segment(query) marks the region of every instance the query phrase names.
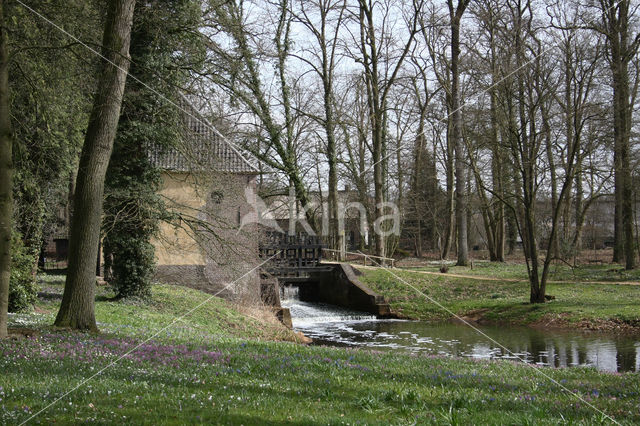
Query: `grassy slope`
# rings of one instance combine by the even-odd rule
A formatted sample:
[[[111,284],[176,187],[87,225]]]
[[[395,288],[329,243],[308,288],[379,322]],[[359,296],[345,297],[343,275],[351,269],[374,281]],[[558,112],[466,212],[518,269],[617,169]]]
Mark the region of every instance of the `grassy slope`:
[[[590,369],[536,369],[507,362],[481,362],[305,346],[288,343],[245,339],[261,333],[263,338],[274,338],[282,335],[264,331],[267,323],[246,319],[225,302],[215,299],[200,312],[143,345],[35,418],[32,423],[77,423],[81,422],[151,424],[212,424],[216,423],[237,424],[406,424],[415,423],[460,424],[519,424],[598,423],[603,416],[575,398],[575,394],[625,424],[640,423],[640,382],[638,374],[602,374]],[[154,290],[154,305],[137,306],[103,301],[97,303],[98,318],[107,334],[93,335],[65,332],[43,328],[37,338],[0,341],[0,423],[7,424],[23,421],[135,347],[158,328],[170,323],[175,316],[196,307],[206,296],[198,292],[158,285]],[[12,320],[32,324],[49,322],[53,314],[12,316]],[[568,394],[536,371],[549,375],[569,389]],[[56,300],[40,304],[39,310],[54,310]]]
[[[188,339],[193,336],[224,337],[233,337],[274,340],[295,340],[295,336],[271,316],[259,310],[242,309],[222,299],[210,296],[199,291],[183,287],[158,284],[153,287],[152,303],[146,304],[108,301],[113,295],[108,287],[97,287],[96,319],[101,331],[129,336],[146,335],[163,328],[179,317],[184,317],[160,335]],[[40,298],[36,310],[43,313],[38,319],[39,324],[51,324],[59,305],[64,284],[64,277],[60,276],[41,276],[41,293],[47,296]],[[203,305],[194,310],[199,304]],[[194,311],[185,316],[190,310]]]
[[[406,270],[394,270],[395,273],[458,315],[464,315],[482,310],[482,317],[487,321],[527,324],[540,322],[560,326],[578,326],[588,328],[640,328],[640,286],[595,284],[585,282],[547,284],[547,294],[555,296],[556,300],[540,305],[527,304],[529,291],[528,283],[493,280],[459,278],[444,274],[432,275]],[[362,281],[389,300],[394,310],[409,317],[430,320],[447,320],[452,316],[384,270],[363,269]],[[522,264],[518,269],[509,264],[501,270],[491,264],[483,273],[493,272],[491,276],[512,278],[522,272]],[[453,268],[449,273],[472,274],[471,268]],[[479,274],[480,268],[475,267],[473,273]]]

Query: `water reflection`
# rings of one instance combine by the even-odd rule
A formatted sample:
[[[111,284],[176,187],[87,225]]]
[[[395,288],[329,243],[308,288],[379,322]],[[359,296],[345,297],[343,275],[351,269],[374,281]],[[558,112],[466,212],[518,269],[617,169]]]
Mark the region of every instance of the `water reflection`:
[[[478,327],[487,335],[506,347],[508,351],[479,334],[468,326],[455,324],[432,324],[416,321],[392,320],[377,320],[368,314],[350,311],[332,306],[302,302],[296,299],[294,294],[284,294],[283,304],[291,309],[294,328],[313,338],[317,344],[373,348],[380,350],[397,350],[451,356],[492,359],[521,359],[529,363],[557,367],[592,366],[603,371],[640,371],[640,342],[638,338],[612,335],[594,334],[553,330],[539,330],[522,327]]]

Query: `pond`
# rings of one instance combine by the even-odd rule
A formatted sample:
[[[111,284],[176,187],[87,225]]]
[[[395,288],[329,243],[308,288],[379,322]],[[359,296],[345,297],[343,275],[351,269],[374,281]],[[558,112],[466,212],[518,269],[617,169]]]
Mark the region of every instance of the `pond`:
[[[294,329],[312,338],[315,344],[354,347],[458,357],[519,360],[540,365],[558,367],[591,366],[603,371],[616,372],[631,371],[640,372],[640,338],[607,334],[557,330],[541,330],[524,327],[490,326],[476,326],[486,337],[464,324],[436,324],[420,321],[378,319],[370,314],[353,311],[331,305],[305,302],[298,300],[296,287],[284,288],[282,306],[290,308]]]

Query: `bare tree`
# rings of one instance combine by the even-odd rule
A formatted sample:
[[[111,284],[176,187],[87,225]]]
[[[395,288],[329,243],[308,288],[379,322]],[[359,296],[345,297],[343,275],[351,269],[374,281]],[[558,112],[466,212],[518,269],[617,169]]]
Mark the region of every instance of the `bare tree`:
[[[634,37],[630,28],[630,21],[637,10],[637,6],[632,6],[630,0],[599,0],[598,4],[599,8],[600,22],[595,24],[590,23],[589,27],[605,36],[607,43],[607,57],[612,75],[613,101],[614,155],[615,217],[614,227],[615,231],[614,262],[620,262],[624,257],[626,269],[633,269],[636,264],[633,230],[633,193],[630,162],[630,144],[631,122],[633,108],[632,99],[635,95],[632,91],[637,91],[637,85],[631,86],[629,75],[629,66],[640,46],[640,31]]]
[[[435,153],[428,150],[427,141],[426,114],[430,99],[435,93],[428,91],[425,83],[424,99],[416,86],[415,90],[418,106],[418,130],[414,146],[410,179],[409,192],[407,196],[406,213],[409,217],[414,228],[412,231],[415,236],[415,253],[418,258],[422,257],[425,244],[424,237],[428,238],[433,246],[434,235],[438,232],[438,225],[437,214],[440,210],[440,192],[438,186],[436,167]]]
[[[511,70],[505,69],[506,76],[504,84],[505,95],[501,100],[502,107],[506,116],[510,117],[508,121],[509,131],[508,145],[512,162],[516,171],[513,176],[514,193],[509,195],[509,208],[514,211],[525,254],[530,285],[530,303],[544,303],[550,265],[553,258],[552,248],[557,237],[562,205],[569,196],[569,190],[575,177],[580,143],[563,144],[559,154],[566,159],[564,176],[558,176],[558,194],[557,203],[552,206],[550,214],[546,221],[549,230],[544,247],[545,254],[540,266],[540,258],[538,224],[536,217],[539,200],[538,194],[545,176],[544,150],[547,145],[544,133],[540,127],[544,127],[543,120],[545,106],[550,101],[557,90],[554,83],[555,62],[553,58],[545,57],[539,26],[535,21],[531,1],[509,5],[510,20],[514,23],[511,36],[514,41],[512,55]],[[523,64],[529,65],[525,71]]]
[[[585,198],[583,180],[587,166],[584,161],[594,144],[584,143],[585,129],[590,121],[601,121],[602,113],[596,97],[603,94],[598,92],[596,85],[596,73],[601,70],[599,64],[603,54],[600,38],[589,32],[575,30],[575,24],[581,12],[579,5],[569,12],[564,4],[555,10],[551,17],[559,23],[561,34],[559,62],[562,67],[560,78],[564,87],[555,98],[560,110],[567,149],[571,150],[573,146],[577,146],[575,170],[575,177],[568,190],[570,194],[562,207],[562,235],[556,241],[554,248],[554,256],[566,258],[571,254],[577,254],[580,249],[582,228],[587,210],[591,204],[593,197]],[[567,163],[563,155],[558,155],[549,141],[547,148],[550,166],[553,196],[552,203],[557,204],[558,191],[554,157],[558,159],[566,175],[573,165]],[[559,241],[562,242],[563,251],[559,252]],[[571,192],[575,192],[572,205]],[[547,123],[547,128],[552,125]],[[551,139],[550,135],[546,138]]]
[[[363,77],[359,75],[352,79],[352,81],[341,98],[341,106],[339,110],[343,111],[340,126],[343,135],[346,152],[346,156],[342,161],[345,171],[345,178],[354,183],[358,196],[358,200],[365,209],[367,224],[369,228],[367,231],[369,236],[374,217],[374,207],[369,196],[370,184],[370,171],[367,167],[372,150],[368,138],[370,123],[368,119],[368,108],[365,91],[365,85]],[[362,250],[367,242],[362,238],[361,243]]]
[[[102,57],[102,68],[79,164],[74,202],[73,216],[71,224],[68,272],[61,306],[55,321],[55,326],[86,330],[97,330],[94,307],[95,301],[95,275],[102,216],[102,208],[105,176],[115,137],[129,64],[129,47],[135,0],[111,0],[108,4],[107,16],[103,38]]]
[[[504,261],[505,257],[506,221],[505,206],[501,200],[505,195],[505,168],[506,156],[500,138],[501,127],[503,118],[498,111],[498,89],[500,78],[499,64],[502,59],[500,55],[500,44],[504,42],[501,36],[501,29],[504,25],[502,17],[503,9],[498,1],[489,0],[480,3],[474,8],[473,12],[479,25],[480,33],[483,37],[483,44],[473,49],[480,66],[489,76],[489,86],[487,90],[489,98],[489,117],[483,120],[489,123],[486,136],[487,148],[490,152],[490,179],[492,191],[498,195],[493,195],[484,190],[485,183],[474,156],[470,155],[470,162],[478,189],[477,195],[479,199],[484,223],[488,250],[491,261]]]
[[[539,99],[540,96],[549,96],[548,87],[542,86],[544,79],[543,58],[537,56],[541,49],[541,43],[533,37],[533,15],[530,0],[522,4],[510,5],[510,10],[514,24],[514,67],[520,71],[516,73],[515,97],[507,102],[514,102],[515,120],[512,124],[511,147],[511,156],[519,175],[514,176],[516,192],[516,206],[511,206],[515,210],[526,259],[530,285],[530,303],[541,303],[545,302],[546,278],[548,269],[546,262],[541,275],[539,261],[538,238],[535,215],[536,215],[538,182],[540,171],[540,164],[538,160],[543,141],[537,126],[536,115],[540,114],[540,106],[544,99]],[[528,59],[527,51],[533,55],[533,64],[525,70],[521,67]]]
[[[412,48],[416,35],[419,31],[417,17],[422,8],[423,0],[414,0],[411,11],[404,17],[407,29],[406,37],[396,46],[391,47],[387,44],[394,39],[387,22],[383,21],[381,26],[377,15],[379,6],[383,8],[381,14],[388,17],[390,13],[390,5],[386,3],[382,4],[372,0],[359,0],[357,10],[353,14],[358,24],[359,38],[354,37],[358,47],[356,52],[350,54],[363,68],[369,112],[369,116],[372,145],[373,175],[376,218],[384,217],[385,187],[385,182],[387,139],[386,119],[387,101],[390,91],[397,79],[404,62]],[[385,237],[380,234],[375,237],[375,251],[378,256],[385,256]],[[399,52],[392,58],[384,54],[390,51]]]
[[[206,42],[210,57],[204,77],[212,82],[227,95],[229,105],[256,122],[249,126],[253,131],[248,134],[245,148],[270,167],[284,174],[298,201],[305,210],[307,220],[312,226],[314,222],[313,213],[308,208],[310,200],[300,167],[296,128],[300,115],[295,108],[287,64],[291,54],[291,24],[293,19],[289,0],[280,0],[268,4],[276,20],[274,33],[257,33],[264,31],[263,21],[258,24],[251,21],[244,1],[227,1],[209,0],[210,7],[205,18],[205,29]],[[264,73],[260,65],[271,65],[272,73]],[[274,75],[272,80],[265,81],[266,76]]]
[[[320,80],[322,89],[323,116],[315,117],[324,130],[326,139],[325,152],[328,169],[328,217],[330,240],[334,249],[338,249],[344,245],[344,235],[339,234],[338,188],[337,127],[335,93],[335,74],[338,61],[339,33],[343,24],[346,8],[346,0],[319,0],[312,2],[301,0],[299,4],[299,12],[297,18],[312,35],[314,48],[311,52],[304,52],[296,56],[311,68]],[[313,17],[317,12],[318,18]]]
[[[442,91],[444,110],[442,116],[449,117],[452,110],[450,60],[447,56],[446,51],[450,45],[450,41],[445,31],[446,27],[445,20],[436,10],[430,10],[419,15],[421,40],[427,49],[431,64],[431,68]],[[455,231],[455,183],[454,146],[452,138],[451,120],[445,119],[446,125],[444,141],[442,145],[442,161],[445,171],[446,201],[446,224],[440,248],[440,255],[442,259],[446,259],[451,251],[452,241]],[[436,155],[434,150],[434,160]]]
[[[460,52],[460,29],[461,19],[468,5],[471,0],[459,0],[454,8],[453,0],[447,0],[450,18],[451,36],[451,103],[452,109],[450,117],[451,122],[452,138],[455,154],[455,174],[456,184],[455,188],[457,239],[457,265],[464,266],[468,265],[467,216],[467,197],[465,189],[466,185],[466,170],[464,158],[464,145],[462,135],[462,123],[459,87],[460,81],[459,60]]]

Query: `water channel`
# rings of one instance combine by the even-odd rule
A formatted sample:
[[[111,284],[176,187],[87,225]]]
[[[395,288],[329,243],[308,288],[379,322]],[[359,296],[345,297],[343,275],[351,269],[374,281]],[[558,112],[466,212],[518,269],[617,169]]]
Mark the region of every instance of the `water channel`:
[[[282,296],[282,305],[290,309],[294,329],[312,338],[315,344],[348,347],[359,347],[371,349],[420,353],[435,355],[473,358],[522,360],[540,365],[560,367],[591,366],[603,371],[616,372],[631,371],[640,372],[640,338],[619,335],[558,330],[539,330],[526,327],[478,326],[481,331],[508,349],[506,350],[466,325],[450,324],[435,324],[419,321],[377,319],[370,314],[352,311],[337,306],[299,301],[297,287],[285,287]]]

